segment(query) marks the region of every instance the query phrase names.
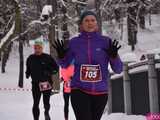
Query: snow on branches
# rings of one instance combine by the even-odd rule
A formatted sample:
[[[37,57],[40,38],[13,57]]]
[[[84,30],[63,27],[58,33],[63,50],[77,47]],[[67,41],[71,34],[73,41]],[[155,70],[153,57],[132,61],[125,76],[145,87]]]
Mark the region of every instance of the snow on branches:
[[[0,50],[3,45],[9,38],[14,32],[15,28],[15,21],[14,21],[12,26],[8,33],[1,39],[0,46]]]

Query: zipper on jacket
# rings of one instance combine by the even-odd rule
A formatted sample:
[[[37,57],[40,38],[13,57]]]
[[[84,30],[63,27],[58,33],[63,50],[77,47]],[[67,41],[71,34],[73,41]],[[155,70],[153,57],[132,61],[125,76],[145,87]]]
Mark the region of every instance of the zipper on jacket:
[[[91,63],[91,51],[90,40],[89,36],[87,36],[88,46],[88,61],[90,65]]]
[[[91,63],[91,46],[90,39],[89,35],[87,35],[88,45],[88,61],[90,65]],[[92,90],[91,90],[94,94],[95,90],[95,83],[93,81],[92,86]]]

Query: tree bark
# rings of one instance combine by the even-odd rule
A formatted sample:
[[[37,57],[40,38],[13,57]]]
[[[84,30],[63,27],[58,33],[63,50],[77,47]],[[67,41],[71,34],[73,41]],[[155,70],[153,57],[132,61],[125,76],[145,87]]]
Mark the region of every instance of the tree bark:
[[[65,42],[69,40],[69,33],[68,29],[67,18],[65,14],[67,13],[67,10],[65,6],[63,6],[62,11],[64,16],[63,19],[63,24],[62,28],[63,34],[63,39]]]
[[[128,14],[127,19],[127,23],[128,37],[128,45],[130,45],[131,46],[131,50],[134,51],[135,50],[135,46],[137,42],[137,22],[136,18],[137,14],[137,6],[132,6],[128,7],[128,11],[127,9]],[[127,0],[127,3],[130,4],[133,2],[134,2],[136,1]]]
[[[141,6],[140,10],[139,11],[139,25],[141,29],[145,29],[145,13],[146,9],[145,6]]]
[[[23,75],[24,71],[24,62],[23,49],[23,41],[22,37],[20,37],[19,42],[19,81],[18,86],[22,88],[23,86],[23,80],[24,82],[23,77],[24,79],[24,73]]]
[[[3,51],[2,60],[1,73],[5,73],[6,72],[5,69],[6,64],[7,60],[7,53],[6,55],[7,51],[3,50],[5,51]]]
[[[57,55],[55,50],[52,45],[53,45],[55,40],[57,40],[55,39],[59,37],[57,36],[56,35],[56,30],[54,29],[56,29],[54,24],[56,24],[55,21],[51,20],[51,25],[49,27],[49,38],[48,36],[49,40],[50,54],[52,57],[56,59],[56,57]],[[53,88],[54,92],[55,91],[59,90],[58,91],[60,90],[60,85],[59,76],[57,73],[56,75],[52,75],[53,86],[52,84]],[[55,0],[48,0],[48,5],[52,5],[52,14],[50,15],[51,19],[56,15],[57,1]]]
[[[0,62],[2,59],[2,52],[0,50]]]
[[[102,18],[100,6],[101,4],[101,0],[95,0],[95,5],[97,17],[98,25],[100,34],[101,32],[102,34]]]
[[[16,26],[15,33],[19,35],[20,37],[19,38],[19,75],[18,86],[22,88],[23,86],[23,78],[24,80],[23,76],[24,70],[24,65],[23,50],[23,40],[21,35],[20,35],[23,31],[23,28],[21,13],[19,6],[17,6],[16,11]]]
[[[1,72],[4,73],[6,72],[6,68],[5,70],[7,62],[12,48],[12,43],[9,43],[8,47],[7,45],[6,48],[5,47],[4,51],[2,51],[2,61]]]
[[[42,12],[42,7],[41,0],[36,0],[37,13],[37,18],[41,17],[40,16],[41,10]]]
[[[56,52],[52,45],[54,42],[57,36],[56,37],[56,32],[55,28],[56,30],[54,23],[55,25],[55,21],[51,20],[51,26],[49,28],[49,37],[50,49],[50,53],[52,57],[56,58]],[[48,2],[51,6],[52,4],[52,14],[50,16],[52,19],[56,14],[56,10],[57,4],[56,0],[48,0]]]

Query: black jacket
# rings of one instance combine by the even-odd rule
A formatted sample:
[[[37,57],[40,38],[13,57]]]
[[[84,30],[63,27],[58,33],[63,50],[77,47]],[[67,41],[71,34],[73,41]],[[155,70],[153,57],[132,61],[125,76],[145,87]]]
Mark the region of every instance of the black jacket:
[[[37,55],[33,54],[31,55],[27,58],[26,67],[26,78],[29,78],[31,76],[32,79],[32,83],[39,83],[41,80],[41,82],[46,81],[52,82],[51,77],[51,75],[56,73],[58,72],[58,68],[59,68],[57,64],[53,58],[51,57],[52,56],[44,53],[41,55]]]

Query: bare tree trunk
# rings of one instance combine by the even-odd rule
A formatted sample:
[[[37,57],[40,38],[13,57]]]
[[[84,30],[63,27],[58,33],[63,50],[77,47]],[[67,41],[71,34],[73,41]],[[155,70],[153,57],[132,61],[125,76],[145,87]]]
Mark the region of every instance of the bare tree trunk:
[[[149,12],[149,24],[151,27],[152,23],[151,14],[151,9]]]
[[[140,28],[145,29],[145,12],[146,10],[144,6],[142,6],[139,11],[139,24]]]
[[[23,72],[24,74],[24,63],[23,50],[23,41],[22,37],[20,37],[19,42],[19,61],[20,59],[19,64],[19,81],[18,86],[22,88],[23,87],[23,83],[24,79],[23,81],[24,76]]]
[[[5,69],[6,64],[7,60],[7,53],[6,55],[7,51],[5,50],[3,51],[2,60],[1,73],[5,73],[6,72]]]
[[[56,29],[54,25],[55,23],[55,21],[51,20],[51,26],[49,28],[49,38],[50,52],[51,56],[56,59],[57,54],[56,53],[55,49],[53,48],[52,44],[54,44],[54,42],[57,36],[56,35],[56,30],[54,29]],[[53,86],[52,84],[53,88],[53,90],[56,90],[54,91],[58,90],[59,92],[60,88],[59,76],[57,73],[56,75],[52,75]],[[48,5],[52,5],[52,11],[53,11],[50,17],[53,18],[53,16],[57,15],[56,14],[57,8],[56,10],[57,6],[57,1],[55,0],[49,0],[47,1]]]
[[[3,53],[2,56],[2,61],[1,72],[4,73],[6,72],[6,68],[5,70],[7,62],[12,48],[12,43],[9,43],[9,45],[7,45],[5,49],[3,49],[5,50],[1,52]]]
[[[24,65],[23,50],[23,40],[21,35],[20,35],[23,31],[23,27],[24,27],[22,23],[22,18],[21,20],[22,16],[21,18],[21,12],[19,7],[17,4],[16,11],[16,30],[15,28],[16,35],[17,33],[20,37],[19,38],[19,75],[18,86],[22,88],[23,86],[23,79]]]
[[[42,12],[42,7],[41,0],[36,0],[35,3],[36,1],[37,13],[37,18],[41,17],[40,16],[41,10]]]
[[[51,20],[51,24],[49,28],[49,37],[50,49],[50,53],[52,57],[56,58],[56,54],[55,50],[52,45],[54,42],[56,38],[56,32],[55,28],[56,30],[54,23],[55,25],[55,21]],[[55,17],[56,13],[56,8],[57,4],[56,0],[48,0],[48,2],[51,6],[52,4],[52,10],[53,8],[52,12],[53,11],[51,15],[50,16],[52,19],[54,15]]]
[[[143,16],[138,19],[140,19],[139,26],[140,24],[140,28],[145,29],[145,17]]]
[[[62,28],[63,34],[63,38],[65,42],[69,40],[69,33],[68,29],[67,18],[65,14],[67,13],[67,10],[65,6],[63,6],[62,10],[64,15],[63,20],[64,23],[63,24]]]
[[[102,18],[100,6],[101,4],[101,0],[95,0],[95,5],[97,17],[98,24],[99,28],[99,32],[103,33],[102,32]]]
[[[136,19],[137,13],[137,6],[130,6],[132,7],[128,7],[127,13],[128,11],[127,22],[128,36],[128,45],[132,46],[131,47],[131,50],[134,51],[135,49],[135,45],[137,42],[137,23]],[[127,0],[128,5],[129,4],[133,2],[134,2],[136,1]]]
[[[2,52],[0,50],[0,62],[2,59]]]
[[[123,21],[124,23],[123,16],[120,21],[120,25],[121,33],[120,40],[123,40],[123,31],[124,33],[123,26],[124,26],[123,23],[124,25]]]

